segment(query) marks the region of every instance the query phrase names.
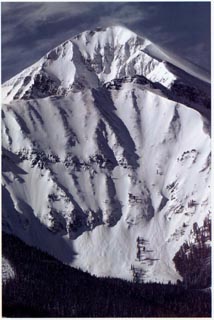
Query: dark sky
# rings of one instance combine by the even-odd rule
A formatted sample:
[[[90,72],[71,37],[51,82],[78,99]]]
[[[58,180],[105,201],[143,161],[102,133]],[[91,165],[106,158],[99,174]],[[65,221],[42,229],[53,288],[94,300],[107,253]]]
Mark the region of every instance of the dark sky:
[[[84,2],[23,2],[21,3],[3,2],[2,7],[2,82],[8,79],[36,61],[40,58],[48,51],[76,34],[88,29],[92,29],[98,27],[121,24],[142,36],[149,38],[152,41],[166,49],[203,67],[210,71],[210,2]]]

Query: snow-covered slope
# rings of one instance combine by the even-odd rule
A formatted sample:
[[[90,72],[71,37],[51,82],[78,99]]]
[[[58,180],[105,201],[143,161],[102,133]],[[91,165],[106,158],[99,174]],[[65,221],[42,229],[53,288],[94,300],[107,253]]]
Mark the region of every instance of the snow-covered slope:
[[[131,279],[138,268],[144,281],[175,281],[180,278],[173,262],[175,254],[189,237],[194,222],[201,226],[210,209],[210,148],[209,121],[207,109],[209,101],[209,88],[207,83],[166,62],[160,61],[160,53],[154,58],[155,45],[122,27],[112,27],[104,30],[87,31],[66,42],[49,53],[37,63],[3,85],[4,103],[2,115],[3,163],[3,230],[13,233],[28,243],[49,252],[64,262],[101,276],[111,276]]]

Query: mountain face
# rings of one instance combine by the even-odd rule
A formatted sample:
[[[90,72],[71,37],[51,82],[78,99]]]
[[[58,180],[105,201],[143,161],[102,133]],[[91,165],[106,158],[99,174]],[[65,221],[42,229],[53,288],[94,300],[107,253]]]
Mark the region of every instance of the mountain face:
[[[202,227],[210,212],[210,84],[204,71],[169,55],[148,40],[140,37],[122,26],[85,32],[67,41],[48,53],[36,63],[2,85],[3,105],[2,112],[3,230],[19,237],[27,243],[50,253],[65,263],[100,276],[109,276],[139,281],[175,282],[181,278],[173,259],[185,242],[194,243],[194,226]],[[209,236],[205,243],[209,247]]]

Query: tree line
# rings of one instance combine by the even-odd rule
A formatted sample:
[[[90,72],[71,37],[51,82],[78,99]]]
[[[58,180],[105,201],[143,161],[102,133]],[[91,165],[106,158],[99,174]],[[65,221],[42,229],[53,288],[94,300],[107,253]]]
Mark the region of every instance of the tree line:
[[[3,284],[2,293],[3,291],[3,316],[6,317],[209,317],[211,314],[211,297],[209,292],[198,291],[186,288],[182,285],[165,284],[155,283],[133,283],[119,279],[107,278],[98,278],[87,273],[67,266],[45,253],[35,248],[30,247],[14,236],[3,233],[2,242],[3,256],[9,260],[15,271],[16,275],[15,279]]]

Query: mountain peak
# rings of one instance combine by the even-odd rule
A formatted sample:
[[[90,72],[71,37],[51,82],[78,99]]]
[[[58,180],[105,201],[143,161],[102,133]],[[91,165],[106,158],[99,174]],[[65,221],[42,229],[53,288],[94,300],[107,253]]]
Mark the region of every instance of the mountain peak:
[[[208,97],[199,90],[198,80],[167,61],[168,57],[158,47],[121,26],[82,32],[49,52],[35,64],[4,84],[5,101],[10,102],[2,107],[2,174],[4,204],[2,221],[4,230],[17,236],[28,243],[54,255],[65,263],[87,271],[98,276],[119,277],[135,281],[174,282],[181,278],[176,269],[174,261],[185,260],[189,267],[188,254],[196,251],[185,244],[198,242],[201,253],[202,237],[209,245],[209,223],[204,224],[210,209],[210,122],[192,108],[198,106],[206,110]]]
[[[179,59],[173,59],[161,49],[147,39],[141,37],[125,27],[120,25],[116,25],[108,27],[85,31],[66,41],[49,52],[36,63],[8,81],[3,86],[2,91],[3,101],[8,103],[12,100],[42,98],[53,95],[64,95],[71,91],[77,91],[86,88],[96,88],[101,86],[107,82],[117,79],[121,79],[125,77],[142,76],[153,82],[158,83],[170,90],[177,78],[188,78],[184,72],[177,72],[177,68],[172,68],[165,62],[169,62],[174,66],[178,66],[182,69],[182,65],[178,63]],[[183,70],[191,74],[200,78],[202,73],[194,70],[189,66]]]
[[[3,86],[3,100],[7,103],[12,100],[23,99],[41,98],[52,95],[61,95],[73,90],[78,90],[84,88],[96,88],[116,78],[122,78],[126,76],[133,76],[137,74],[145,76],[153,69],[158,62],[143,51],[150,43],[149,41],[139,37],[136,34],[125,27],[117,25],[105,28],[98,28],[94,30],[88,30],[81,33],[66,41],[49,52],[36,63],[8,81]]]
[[[88,30],[80,34],[80,35],[86,33],[92,35],[97,34],[101,34],[103,35],[104,33],[109,34],[115,37],[121,37],[121,36],[123,37],[118,40],[122,41],[120,42],[127,41],[132,37],[137,37],[137,34],[132,31],[126,27],[122,25],[111,25],[113,26],[103,27],[98,27],[93,30]]]

